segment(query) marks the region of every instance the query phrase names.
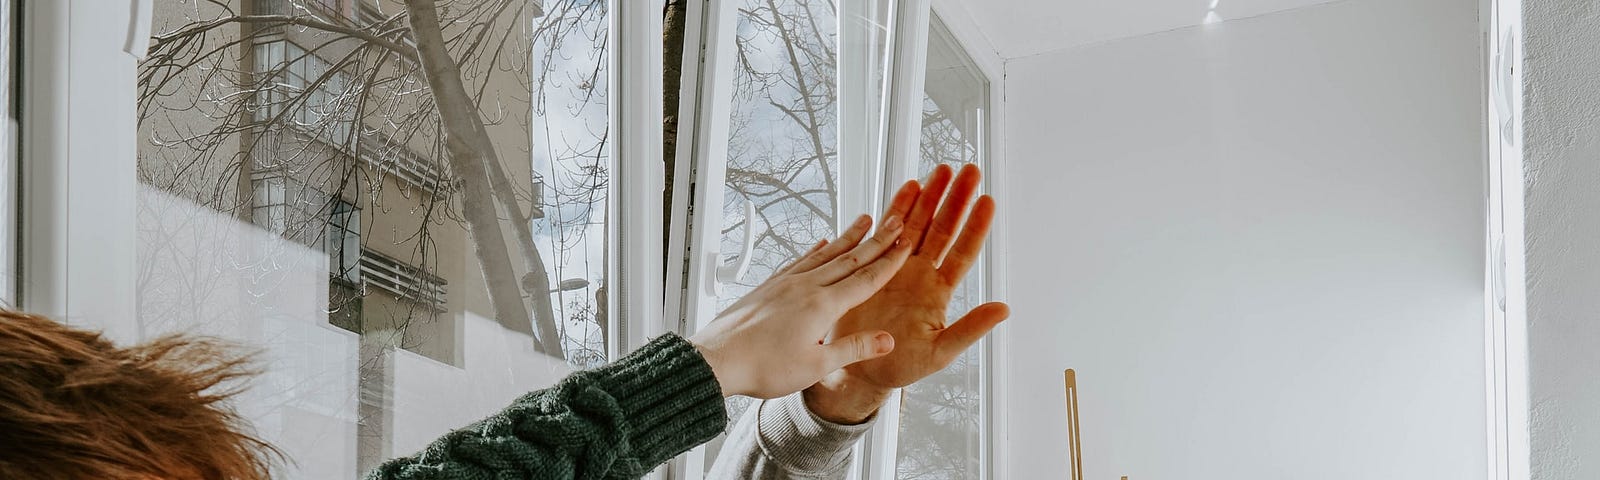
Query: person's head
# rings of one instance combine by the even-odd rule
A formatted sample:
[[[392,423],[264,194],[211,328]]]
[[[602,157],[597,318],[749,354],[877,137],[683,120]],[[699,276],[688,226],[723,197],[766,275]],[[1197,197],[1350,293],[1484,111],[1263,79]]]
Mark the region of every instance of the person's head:
[[[248,360],[223,343],[211,340],[172,336],[125,348],[113,344],[99,334],[69,327],[42,317],[0,310],[0,446],[0,478],[128,480],[132,479],[265,479],[272,460],[280,455],[274,448],[248,433],[247,425],[226,403],[251,374]]]

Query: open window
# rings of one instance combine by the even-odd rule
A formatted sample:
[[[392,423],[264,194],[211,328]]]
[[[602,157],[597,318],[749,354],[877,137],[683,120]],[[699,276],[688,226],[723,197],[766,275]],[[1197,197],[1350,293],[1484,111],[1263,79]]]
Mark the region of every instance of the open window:
[[[688,211],[688,216],[674,216],[671,253],[682,261],[669,261],[667,315],[678,320],[672,327],[688,335],[818,241],[837,235],[842,220],[873,210],[881,166],[881,124],[889,37],[885,27],[894,2],[874,0],[742,0],[729,2],[691,2],[687,20],[701,45],[702,59],[686,54],[682,120],[676,192],[677,211]],[[683,478],[700,478],[720,449],[721,438],[688,454],[676,467]],[[752,402],[736,397],[729,402],[730,416],[737,418]]]
[[[692,193],[679,201],[687,218],[676,217],[669,263],[667,316],[679,332],[689,334],[817,241],[837,234],[842,221],[863,213],[878,214],[887,190],[905,179],[923,176],[938,164],[988,166],[990,79],[925,2],[850,0],[743,0],[735,2],[691,2],[689,22],[700,43],[703,58],[686,58],[681,135],[676,191]],[[887,403],[869,440],[860,449],[859,478],[987,478],[987,343],[968,352],[947,370],[908,389]],[[950,311],[959,315],[988,299],[987,261],[962,286]],[[677,460],[673,478],[700,478],[720,450],[720,439]],[[737,418],[752,401],[730,399],[730,416]]]
[[[490,413],[529,390],[545,387],[571,371],[607,362],[667,330],[688,333],[815,240],[836,235],[841,221],[880,210],[887,186],[920,174],[923,110],[931,107],[953,118],[944,134],[956,148],[935,162],[984,162],[985,106],[922,91],[930,6],[911,0],[776,0],[690,3],[690,38],[707,48],[688,50],[680,146],[671,246],[660,245],[661,3],[612,0],[525,0],[450,5],[440,33],[463,72],[460,91],[429,84],[406,42],[422,41],[395,2],[371,0],[242,0],[237,2],[129,1],[152,7],[148,56],[134,64],[125,34],[105,27],[130,23],[125,8],[76,12],[47,1],[30,10],[29,59],[52,62],[28,71],[29,99],[88,98],[54,105],[31,101],[28,159],[72,168],[26,169],[46,228],[23,229],[31,245],[62,246],[18,256],[36,277],[21,307],[59,315],[128,343],[172,332],[221,336],[261,348],[265,372],[238,407],[264,438],[284,448],[293,462],[286,477],[346,478]],[[450,133],[465,119],[482,123],[475,162],[452,163]],[[876,459],[897,458],[897,422],[870,442]],[[126,89],[86,90],[88,72],[116,71]],[[126,106],[128,115],[85,115],[97,105]],[[69,31],[77,50],[61,56]],[[916,93],[910,101],[895,97],[896,88]]]

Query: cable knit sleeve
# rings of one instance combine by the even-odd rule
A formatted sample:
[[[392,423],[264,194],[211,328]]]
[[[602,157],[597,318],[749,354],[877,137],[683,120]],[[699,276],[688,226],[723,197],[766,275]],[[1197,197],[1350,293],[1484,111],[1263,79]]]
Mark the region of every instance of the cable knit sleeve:
[[[605,367],[575,373],[551,388],[527,394],[499,413],[437,439],[420,453],[387,462],[367,475],[368,480],[453,480],[523,478],[558,479],[631,479],[640,477],[667,460],[714,437],[728,425],[720,388],[708,364],[688,341],[672,334],[658,338],[627,357]]]

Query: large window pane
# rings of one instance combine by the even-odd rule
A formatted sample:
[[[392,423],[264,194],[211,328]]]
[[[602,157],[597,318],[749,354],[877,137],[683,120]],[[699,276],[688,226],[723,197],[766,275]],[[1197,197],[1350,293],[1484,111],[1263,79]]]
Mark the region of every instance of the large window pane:
[[[459,428],[572,371],[606,362],[606,207],[611,175],[607,1],[603,0],[498,0],[439,3],[443,38],[464,88],[433,91],[409,45],[430,37],[411,32],[402,3],[384,0],[156,0],[151,54],[139,69],[139,318],[144,335],[181,331],[227,337],[262,348],[265,372],[239,406],[263,436],[290,454],[282,478],[354,478],[383,459],[411,453],[450,429]],[[323,24],[373,33],[360,38],[319,28]],[[260,15],[289,16],[306,22],[261,21]]]
[[[748,260],[748,269],[731,282],[720,282],[719,308],[727,307],[817,242],[835,235],[841,212],[841,193],[860,186],[842,177],[862,167],[840,165],[841,123],[876,124],[882,112],[875,105],[882,97],[883,61],[887,46],[885,20],[890,2],[879,0],[739,0],[736,42],[737,51],[725,180],[720,250],[727,265]],[[878,145],[876,136],[864,133],[853,136],[850,148],[866,151]],[[844,88],[861,101],[875,106],[842,110],[839,102]],[[753,402],[737,397],[729,401],[730,415],[735,419]],[[710,443],[707,454],[714,458],[720,448],[720,439]],[[872,162],[874,157],[863,155],[850,162]],[[852,63],[841,64],[841,54]],[[754,241],[746,246],[747,235]]]
[[[724,308],[769,277],[772,272],[819,241],[833,235],[838,211],[837,24],[835,0],[740,0],[737,44],[740,59],[736,67],[724,200],[724,235],[720,251],[729,256],[741,254],[746,229],[756,230],[747,273],[721,292],[719,302]],[[754,218],[745,218],[746,203],[754,204]]]
[[[944,370],[904,389],[898,438],[897,477],[903,479],[950,480],[986,478],[982,462],[986,438],[982,396],[985,391],[984,342],[966,352]],[[989,81],[956,41],[944,24],[935,16],[930,25],[921,135],[919,172],[927,173],[940,163],[955,166],[972,163],[982,166],[985,159],[986,116],[989,96]],[[948,313],[950,323],[985,301],[986,263],[981,261],[955,291]]]

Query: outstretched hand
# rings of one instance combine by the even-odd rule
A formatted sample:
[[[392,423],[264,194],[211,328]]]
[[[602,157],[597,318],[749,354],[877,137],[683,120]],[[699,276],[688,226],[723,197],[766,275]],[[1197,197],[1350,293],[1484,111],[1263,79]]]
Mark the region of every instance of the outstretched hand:
[[[895,195],[887,215],[906,218],[902,241],[913,245],[912,255],[880,291],[845,314],[832,331],[833,338],[847,338],[865,332],[887,331],[894,337],[895,347],[890,354],[847,366],[804,391],[805,400],[813,412],[830,421],[853,424],[869,419],[894,388],[906,386],[941,370],[1010,315],[1007,304],[996,302],[977,307],[954,323],[946,326],[946,313],[956,287],[979,258],[994,216],[995,202],[986,195],[973,200],[982,176],[977,168],[967,164],[953,180],[951,168],[941,165],[931,174],[925,187],[911,181]]]
[[[872,225],[871,217],[861,216],[837,241],[820,243],[808,253],[782,269],[724,311],[712,323],[689,339],[702,352],[726,395],[745,395],[760,398],[777,398],[801,390],[843,366],[889,353],[896,343],[890,334],[880,329],[863,329],[825,341],[841,316],[879,291],[898,271],[912,252],[913,243],[901,238],[905,226],[898,216],[890,215],[872,238],[863,240]]]

